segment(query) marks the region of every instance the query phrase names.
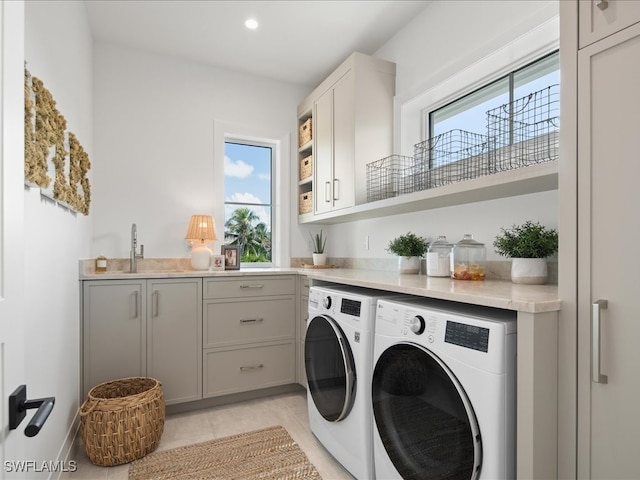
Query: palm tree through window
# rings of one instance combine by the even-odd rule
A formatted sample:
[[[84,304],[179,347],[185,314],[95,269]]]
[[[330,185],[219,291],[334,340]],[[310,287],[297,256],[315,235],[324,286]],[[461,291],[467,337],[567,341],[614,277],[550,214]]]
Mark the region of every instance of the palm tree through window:
[[[225,142],[224,175],[225,197],[225,222],[224,245],[239,246],[241,262],[267,264],[272,263],[273,223],[272,195],[273,163],[273,155],[274,145],[232,140]]]

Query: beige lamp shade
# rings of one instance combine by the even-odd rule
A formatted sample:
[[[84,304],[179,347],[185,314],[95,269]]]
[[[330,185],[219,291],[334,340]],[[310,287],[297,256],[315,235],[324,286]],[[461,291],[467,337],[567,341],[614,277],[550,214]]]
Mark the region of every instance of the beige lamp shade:
[[[185,239],[194,241],[198,240],[202,243],[217,240],[215,225],[212,216],[208,215],[192,215],[190,221],[187,233]]]

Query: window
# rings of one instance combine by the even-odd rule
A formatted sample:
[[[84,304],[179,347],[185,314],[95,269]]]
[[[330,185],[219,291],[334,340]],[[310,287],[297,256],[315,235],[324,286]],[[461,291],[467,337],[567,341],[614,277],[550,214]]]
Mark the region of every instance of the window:
[[[487,113],[506,104],[510,104],[533,93],[541,91],[553,85],[559,85],[559,52],[555,51],[504,76],[435,110],[428,112],[425,124],[429,126],[429,139],[456,130],[460,130],[480,135],[487,135],[488,123]]]
[[[228,139],[224,143],[224,181],[225,203],[224,244],[240,247],[241,263],[268,265],[273,262],[272,246],[274,242],[273,236],[274,214],[272,207],[273,203],[274,153],[277,145],[268,143]]]

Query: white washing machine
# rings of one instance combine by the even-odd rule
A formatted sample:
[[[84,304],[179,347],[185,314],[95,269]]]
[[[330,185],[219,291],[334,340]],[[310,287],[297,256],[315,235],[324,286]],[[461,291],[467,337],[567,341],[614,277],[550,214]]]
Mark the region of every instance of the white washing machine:
[[[371,383],[373,352],[373,329],[377,298],[390,297],[389,293],[347,286],[311,286],[309,293],[309,317],[305,339],[305,367],[308,385],[307,389],[310,429],[327,450],[357,479],[370,480],[374,478],[373,472]]]
[[[374,370],[372,382],[372,398],[374,417],[374,459],[376,478],[380,480],[401,479],[463,479],[492,480],[516,478],[515,456],[516,394],[516,329],[515,312],[427,299],[413,299],[400,302],[380,300],[377,307],[374,343]]]

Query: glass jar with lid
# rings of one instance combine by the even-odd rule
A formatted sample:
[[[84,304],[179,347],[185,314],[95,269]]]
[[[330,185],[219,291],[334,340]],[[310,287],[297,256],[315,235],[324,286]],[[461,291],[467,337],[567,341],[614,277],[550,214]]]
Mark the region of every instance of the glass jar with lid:
[[[450,260],[451,250],[453,245],[447,241],[446,236],[438,236],[436,241],[430,244],[426,256],[426,261],[427,275],[434,277],[449,277],[451,273],[450,268]]]
[[[465,234],[462,239],[453,246],[451,257],[451,278],[461,280],[484,280],[485,276],[486,262],[486,249],[483,243],[474,240],[471,234]]]

